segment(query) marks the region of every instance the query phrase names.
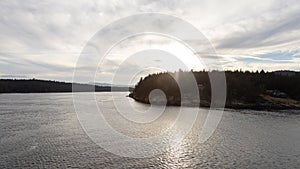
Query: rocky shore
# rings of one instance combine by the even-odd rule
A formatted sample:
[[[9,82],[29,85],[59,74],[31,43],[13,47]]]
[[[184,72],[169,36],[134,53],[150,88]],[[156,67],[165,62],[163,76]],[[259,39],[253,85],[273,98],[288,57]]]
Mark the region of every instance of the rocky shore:
[[[273,97],[266,95],[261,95],[261,101],[258,103],[246,103],[242,101],[237,101],[229,103],[227,101],[224,108],[237,109],[244,109],[261,110],[265,110],[269,111],[274,110],[287,110],[291,109],[300,110],[300,102],[292,99],[286,98],[279,98]],[[180,98],[169,97],[167,101],[157,99],[153,101],[150,103],[149,98],[148,96],[142,97],[136,97],[132,91],[128,96],[138,102],[144,103],[146,104],[153,104],[160,105],[166,103],[167,106],[178,106],[199,107],[203,107],[207,108],[210,107],[210,101],[208,100],[200,100],[200,102],[197,101],[192,99],[187,99],[186,98],[184,102],[181,102]]]

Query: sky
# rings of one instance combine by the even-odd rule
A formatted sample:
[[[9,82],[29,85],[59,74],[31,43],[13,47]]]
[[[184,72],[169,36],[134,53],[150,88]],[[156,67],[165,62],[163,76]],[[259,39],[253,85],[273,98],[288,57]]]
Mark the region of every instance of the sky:
[[[124,0],[120,1],[110,0],[74,0],[70,1],[52,0],[0,0],[0,23],[0,78],[15,77],[25,77],[66,81],[72,81],[75,67],[83,49],[92,37],[100,30],[107,25],[125,17],[143,13],[156,12],[175,16],[188,22],[201,31],[215,49],[224,70],[231,70],[239,69],[246,70],[259,70],[263,69],[268,71],[281,70],[300,70],[300,3],[296,0],[247,0],[243,1],[237,0],[218,1],[214,0],[163,0],[159,1],[149,0]],[[169,54],[173,52],[180,55],[194,55],[177,42],[169,38],[147,35],[129,39],[117,45],[108,55],[107,59],[101,64],[94,81],[101,82],[110,82],[118,74],[119,79],[115,83],[135,83],[136,79],[154,71],[166,71],[166,69],[160,69],[159,65],[165,68],[176,63]],[[151,60],[141,50],[152,49],[153,46],[170,53],[153,51],[158,55]],[[184,60],[193,68],[200,65],[191,58],[187,56]],[[147,60],[146,69],[139,64]],[[138,64],[132,60],[141,60]],[[87,81],[83,77],[80,81]],[[178,67],[173,65],[172,70]]]

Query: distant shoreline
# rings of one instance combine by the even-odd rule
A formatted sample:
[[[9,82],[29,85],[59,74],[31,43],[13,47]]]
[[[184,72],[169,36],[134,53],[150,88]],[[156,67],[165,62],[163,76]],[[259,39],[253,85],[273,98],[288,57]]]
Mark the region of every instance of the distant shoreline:
[[[128,91],[89,91],[75,92],[72,91],[68,92],[30,92],[24,93],[26,92],[20,93],[12,93],[14,92],[8,93],[0,93],[0,95],[3,95],[8,94],[6,95],[13,94],[46,94],[44,93],[51,94],[61,94],[65,93],[65,94],[80,93],[93,93],[91,92],[98,93],[103,93],[118,92],[130,92]]]
[[[0,94],[21,93],[25,94],[26,93],[62,93],[93,92],[128,92],[133,89],[129,88],[131,87],[100,86],[88,84],[70,83],[53,81],[41,80],[31,79],[23,80],[1,79],[0,80]]]

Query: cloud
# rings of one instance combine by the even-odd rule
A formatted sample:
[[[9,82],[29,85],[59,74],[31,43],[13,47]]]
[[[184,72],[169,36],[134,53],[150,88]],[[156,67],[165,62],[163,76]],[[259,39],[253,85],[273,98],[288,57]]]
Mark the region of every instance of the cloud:
[[[300,12],[297,12],[283,18],[274,23],[274,21],[271,23],[266,23],[262,25],[258,28],[254,28],[249,30],[243,29],[247,31],[236,32],[236,33],[219,44],[217,48],[250,48],[270,46],[274,46],[280,44],[289,43],[292,41],[299,40],[300,36]],[[290,32],[294,32],[293,36],[287,36]]]
[[[133,1],[129,0],[119,1],[115,0],[107,1],[99,1],[93,0],[87,1],[75,0],[71,1],[51,0],[36,1],[30,0],[1,0],[0,5],[0,75],[15,75],[66,80],[70,80],[79,55],[87,42],[97,31],[106,25],[123,17],[145,12],[159,12],[174,15],[187,21],[199,29],[212,43],[216,47],[218,55],[225,68],[262,69],[298,69],[299,59],[300,33],[300,3],[296,0],[264,0],[243,1],[229,0],[225,2],[206,0],[201,1],[191,0],[182,1],[176,0],[169,0],[155,1],[149,0]],[[104,82],[112,73],[113,69],[108,70],[102,78]],[[203,56],[203,58],[212,60],[219,57],[213,56]],[[109,62],[108,67],[116,66],[113,62]],[[167,42],[161,41],[156,45],[163,45]],[[88,66],[81,69],[89,70]],[[124,56],[120,54],[116,58],[120,57]],[[140,41],[134,43],[144,43]],[[135,45],[130,43],[126,45]]]

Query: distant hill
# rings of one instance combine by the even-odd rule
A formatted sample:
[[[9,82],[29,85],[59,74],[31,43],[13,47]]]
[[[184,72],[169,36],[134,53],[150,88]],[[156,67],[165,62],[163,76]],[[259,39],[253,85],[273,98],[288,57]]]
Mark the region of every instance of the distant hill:
[[[134,86],[128,85],[117,84],[103,83],[97,83],[99,82],[93,83],[92,82],[90,83],[89,84],[97,86],[103,86],[118,87],[131,87],[131,88]]]
[[[93,82],[89,83],[89,84],[97,86],[112,86],[112,84],[108,83],[91,83]]]
[[[24,79],[22,80],[27,79],[31,79],[31,78],[26,76],[20,75],[2,75],[1,74],[0,79]]]
[[[112,87],[110,86],[98,86],[86,84],[73,83],[69,83],[54,81],[41,80],[31,79],[20,79],[16,80],[10,79],[0,79],[0,93],[37,93],[58,92],[72,92],[72,87],[76,87],[76,92],[94,92],[92,91],[101,92],[106,92],[111,91]],[[113,91],[129,91],[129,87],[113,87]]]
[[[191,105],[196,105],[205,107],[209,107],[211,102],[211,86],[209,78],[209,74],[225,73],[226,79],[227,89],[226,108],[239,108],[262,109],[277,109],[300,108],[300,73],[291,71],[267,72],[263,71],[259,72],[241,71],[227,71],[223,72],[215,71],[210,72],[204,71],[194,72],[186,72],[181,71],[177,72],[167,72],[148,75],[147,77],[141,79],[130,94],[129,96],[137,101],[150,104],[149,95],[154,89],[159,89],[164,92],[167,99],[167,104],[179,106],[181,105],[181,98],[182,94],[185,96],[193,96],[194,93],[189,94],[189,92],[194,92],[187,89],[181,94],[179,87],[174,79],[179,79],[179,83],[183,86],[187,86],[191,83],[190,74],[192,74],[196,80],[200,97],[200,103],[195,104],[193,98],[190,98]],[[156,98],[156,100],[161,100],[161,98]]]
[[[279,71],[274,71],[275,74],[285,76],[293,76],[297,74],[299,74],[299,72],[287,70],[281,70]]]

